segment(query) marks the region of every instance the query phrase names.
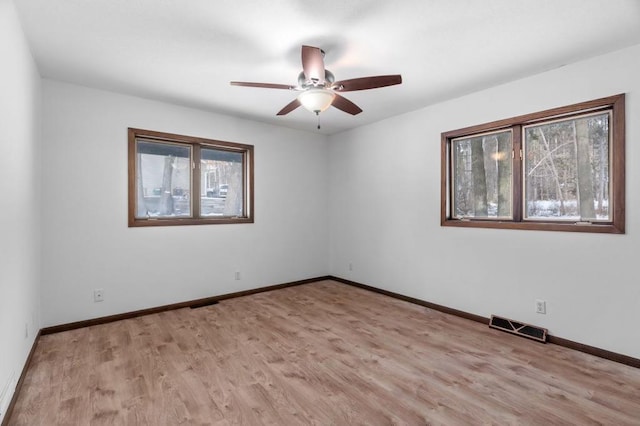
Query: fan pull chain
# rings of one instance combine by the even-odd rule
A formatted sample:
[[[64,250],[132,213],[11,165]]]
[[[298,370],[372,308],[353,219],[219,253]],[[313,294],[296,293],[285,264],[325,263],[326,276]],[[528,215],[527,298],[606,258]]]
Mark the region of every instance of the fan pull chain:
[[[320,123],[319,112],[319,111],[314,112],[316,113],[317,119],[317,128],[318,130],[321,129]]]

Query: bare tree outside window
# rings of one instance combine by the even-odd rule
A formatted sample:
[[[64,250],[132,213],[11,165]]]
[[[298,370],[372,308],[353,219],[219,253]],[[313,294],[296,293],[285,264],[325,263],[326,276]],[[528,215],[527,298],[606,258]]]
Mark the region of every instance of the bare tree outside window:
[[[454,209],[456,217],[465,218],[510,218],[512,209],[511,190],[511,154],[512,150],[511,131],[506,131],[452,140],[454,156],[452,156],[454,175]]]
[[[609,206],[609,113],[601,113],[524,127],[524,162],[526,189],[526,215],[527,219],[552,218],[573,221],[610,221]]]
[[[244,198],[243,187],[243,177],[244,173],[243,160],[243,154],[207,148],[203,148],[201,152],[201,179],[203,183],[201,193],[201,216],[219,216],[236,217],[242,215]]]
[[[605,233],[625,233],[625,95],[622,94],[442,133],[441,162],[442,166],[441,199],[441,225],[448,226]]]
[[[182,197],[190,192],[190,175],[191,153],[190,147],[161,142],[140,140],[137,144],[136,163],[136,185],[137,195],[136,218],[154,218],[191,217],[190,203]]]
[[[137,129],[129,129],[129,226],[187,225],[202,224],[253,223],[253,146]]]

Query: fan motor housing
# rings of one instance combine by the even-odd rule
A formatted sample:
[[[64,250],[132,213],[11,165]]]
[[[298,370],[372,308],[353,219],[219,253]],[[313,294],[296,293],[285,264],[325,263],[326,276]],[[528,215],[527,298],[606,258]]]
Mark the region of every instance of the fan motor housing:
[[[298,86],[305,89],[312,87],[328,87],[332,85],[335,81],[335,77],[333,73],[325,68],[325,83],[322,85],[317,85],[312,82],[307,81],[303,71],[299,73],[298,80]]]

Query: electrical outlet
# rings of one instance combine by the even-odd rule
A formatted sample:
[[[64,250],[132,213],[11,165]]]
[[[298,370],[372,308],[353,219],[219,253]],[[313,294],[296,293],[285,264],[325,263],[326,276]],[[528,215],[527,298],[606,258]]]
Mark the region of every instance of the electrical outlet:
[[[100,288],[101,289],[94,289],[94,302],[100,302],[104,301],[104,290]]]
[[[353,271],[353,266],[352,262],[349,262],[348,265],[348,269],[349,271]]]
[[[235,274],[235,280],[240,280],[241,278],[240,272],[238,271],[236,271]]]
[[[535,301],[535,312],[539,314],[546,314],[546,302],[543,300],[539,300],[539,299]]]

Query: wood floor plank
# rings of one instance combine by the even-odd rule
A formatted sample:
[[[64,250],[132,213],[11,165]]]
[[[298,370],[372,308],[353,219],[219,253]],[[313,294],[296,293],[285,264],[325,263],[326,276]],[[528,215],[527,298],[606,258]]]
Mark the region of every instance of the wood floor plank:
[[[40,338],[9,425],[342,425],[441,424],[640,425],[640,370],[553,345],[545,345],[493,330],[481,324],[329,280],[224,301],[197,309],[182,309],[44,336]]]

